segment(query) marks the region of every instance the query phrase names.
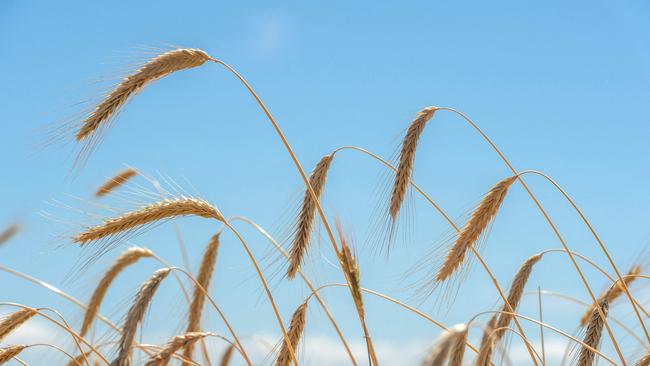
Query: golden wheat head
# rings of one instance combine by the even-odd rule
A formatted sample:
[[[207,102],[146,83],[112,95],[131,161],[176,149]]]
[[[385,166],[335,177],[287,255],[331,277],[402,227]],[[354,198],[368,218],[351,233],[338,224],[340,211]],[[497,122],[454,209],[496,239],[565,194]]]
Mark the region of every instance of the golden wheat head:
[[[291,320],[288,332],[288,338],[294,351],[297,348],[304,331],[306,320],[307,303],[305,302],[298,307],[294,313]],[[285,341],[282,341],[282,345],[276,361],[276,366],[289,366],[292,360],[290,352]]]
[[[134,176],[138,174],[136,170],[132,168],[128,168],[123,170],[118,173],[113,177],[108,180],[98,188],[95,194],[96,197],[102,197],[108,194],[117,188],[121,186]]]
[[[597,308],[594,308],[589,323],[588,322],[586,333],[583,342],[594,349],[598,349],[599,347],[602,336],[602,332],[605,320],[600,315],[600,313]],[[577,366],[592,366],[594,363],[596,353],[582,345],[578,358]],[[608,315],[609,305],[607,300],[603,300],[599,304],[605,317]]]
[[[174,354],[183,347],[187,348],[191,344],[193,344],[202,338],[203,338],[212,334],[208,332],[189,332],[182,335],[175,336],[156,354],[151,356],[144,366],[166,366],[169,362]]]
[[[26,307],[12,313],[0,319],[0,342],[12,332],[30,319],[38,313],[37,309],[31,308]]]
[[[2,365],[9,361],[20,354],[27,346],[23,345],[12,345],[4,348],[0,348],[0,365]]]
[[[5,229],[1,232],[0,233],[0,245],[1,245],[8,241],[17,234],[20,230],[20,224],[16,222],[12,224]]]
[[[515,180],[517,176],[513,176],[505,179],[497,183],[484,198],[481,202],[459,234],[457,239],[448,252],[443,264],[435,277],[436,282],[442,282],[449,278],[462,264],[468,250],[479,238],[497,213],[506,195],[509,188]]]
[[[82,123],[76,135],[76,140],[80,141],[88,138],[104,124],[110,120],[129,99],[133,95],[143,89],[148,83],[166,76],[177,71],[197,67],[201,65],[210,59],[209,55],[203,51],[198,49],[177,49],[159,55],[148,61],[139,69],[126,77],[101,101]]]
[[[467,336],[467,327],[463,324],[458,324],[449,328],[439,336],[421,363],[421,366],[441,366],[448,365],[448,361],[450,359],[452,348],[458,345],[458,340]],[[457,347],[454,351],[456,351],[456,357],[458,357],[459,349]]]
[[[613,286],[612,286],[601,294],[598,299],[598,302],[605,300],[610,304],[624,293],[624,289],[619,280],[616,280]],[[636,265],[631,267],[626,276],[623,276],[623,282],[627,287],[639,277],[637,277],[641,272],[641,266]],[[596,306],[595,304],[591,304],[591,305],[583,315],[580,322],[581,326],[586,326],[589,321],[594,310]]]

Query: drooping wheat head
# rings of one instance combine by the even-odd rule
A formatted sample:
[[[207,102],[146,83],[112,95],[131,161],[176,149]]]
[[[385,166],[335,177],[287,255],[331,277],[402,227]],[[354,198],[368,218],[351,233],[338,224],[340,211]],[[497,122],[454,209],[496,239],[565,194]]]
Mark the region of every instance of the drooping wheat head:
[[[600,315],[598,308],[594,308],[591,317],[587,326],[586,333],[583,342],[594,349],[598,349],[599,347],[602,336],[602,332],[604,324],[604,320]],[[596,354],[596,353],[582,345],[578,358],[577,366],[593,366]],[[605,317],[608,315],[609,305],[607,299],[600,301],[599,304]]]
[[[138,174],[136,170],[132,168],[127,168],[118,173],[103,184],[99,187],[95,193],[96,197],[102,197],[108,194],[125,183],[130,179]]]
[[[115,278],[127,267],[135,263],[141,258],[152,257],[153,253],[149,249],[137,247],[132,247],[123,252],[106,272],[96,287],[92,295],[88,304],[88,307],[85,313],[82,325],[79,335],[83,337],[86,335],[92,324],[109,287]]]
[[[1,232],[0,233],[0,245],[1,245],[8,241],[16,235],[20,230],[20,224],[16,222],[9,226]]]
[[[130,358],[134,339],[139,325],[143,320],[145,314],[151,302],[156,291],[161,283],[171,270],[170,268],[164,268],[156,271],[141,287],[136,295],[131,307],[128,312],[122,328],[123,332],[118,345],[118,356],[112,361],[111,366],[130,366]]]
[[[597,299],[600,302],[606,300],[610,304],[624,293],[624,289],[619,280],[616,280],[615,284],[608,289],[603,292]],[[638,278],[637,276],[641,273],[641,266],[637,265],[631,267],[626,276],[623,276],[623,281],[626,286],[628,286]],[[591,304],[591,305],[583,315],[580,322],[581,326],[586,326],[590,319],[594,309],[596,308],[595,304]]]
[[[198,216],[223,221],[223,217],[216,208],[206,201],[194,198],[180,197],[178,198],[166,199],[116,217],[106,219],[101,225],[91,227],[79,234],[73,237],[73,241],[83,245],[87,243],[126,232],[158,221],[181,216]]]
[[[427,122],[431,119],[438,107],[426,107],[420,111],[410,125],[402,142],[397,172],[394,181],[389,206],[389,213],[393,221],[396,220],[405,197],[412,173],[414,160],[418,142]]]
[[[516,179],[516,175],[502,180],[495,185],[488,193],[481,202],[459,234],[457,239],[448,252],[443,264],[439,270],[435,277],[436,282],[442,282],[449,278],[462,264],[469,249],[479,238],[496,215],[506,195],[509,188]]]
[[[204,51],[197,49],[177,49],[159,55],[146,62],[142,67],[126,77],[107,95],[83,121],[79,129],[76,134],[76,140],[81,141],[90,137],[101,127],[111,119],[127,101],[131,96],[140,91],[149,83],[180,70],[198,67],[207,61],[209,57]]]
[[[301,208],[298,215],[294,232],[294,236],[290,245],[289,252],[290,256],[289,261],[289,266],[287,272],[287,278],[293,279],[302,264],[305,255],[309,248],[310,239],[314,224],[317,205],[307,188],[304,193]],[[320,199],[327,178],[327,174],[334,156],[334,154],[330,154],[323,157],[318,163],[308,179],[316,196]]]
[[[292,317],[289,328],[288,333],[289,342],[294,350],[298,347],[300,341],[304,331],[306,320],[307,302],[303,303],[297,308]],[[292,358],[286,343],[283,340],[281,348],[276,361],[276,366],[290,366]]]
[[[37,314],[38,310],[33,308],[25,307],[6,316],[0,319],[0,342],[12,332]]]
[[[194,344],[202,338],[203,338],[212,334],[208,332],[189,332],[182,335],[175,336],[157,353],[151,356],[144,366],[166,366],[169,362],[174,354],[183,347],[187,348],[190,344]]]
[[[204,288],[206,292],[209,287],[216,263],[218,247],[219,247],[219,235],[217,234],[211,238],[204,252],[196,281],[202,287],[195,286],[189,310],[187,330],[187,334],[200,331],[201,325],[200,326],[202,312],[205,299],[205,294],[202,290]],[[190,341],[184,348],[183,355],[186,359],[191,359],[195,343]]]
[[[23,345],[11,345],[11,346],[0,348],[0,365],[2,365],[9,361],[20,354],[27,346]]]

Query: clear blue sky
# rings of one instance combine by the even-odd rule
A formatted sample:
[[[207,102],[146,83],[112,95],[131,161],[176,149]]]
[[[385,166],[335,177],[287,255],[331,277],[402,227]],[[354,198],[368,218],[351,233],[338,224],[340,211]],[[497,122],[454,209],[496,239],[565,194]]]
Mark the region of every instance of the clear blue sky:
[[[342,145],[358,145],[389,159],[409,122],[420,108],[431,105],[456,107],[475,119],[520,169],[540,169],[558,180],[583,208],[620,264],[627,265],[648,242],[650,99],[650,6],[644,1],[455,2],[451,1],[410,2],[391,6],[374,2],[281,3],[173,2],[62,2],[6,0],[0,3],[0,101],[0,153],[2,164],[0,226],[20,217],[26,227],[21,236],[0,250],[1,263],[45,279],[86,300],[101,272],[120,251],[111,252],[88,270],[65,282],[75,262],[85,254],[75,245],[51,239],[60,226],[37,215],[41,210],[54,211],[58,217],[73,218],[72,212],[47,206],[52,199],[79,206],[74,196],[88,199],[103,180],[128,164],[154,175],[170,176],[190,191],[193,186],[227,215],[247,215],[281,238],[303,189],[297,173],[259,108],[238,82],[222,68],[212,64],[163,79],[140,94],[127,107],[81,173],[70,175],[74,145],[40,148],[47,126],[80,116],[83,101],[99,97],[107,84],[95,80],[113,80],[150,47],[198,47],[234,66],[249,80],[278,120],[307,171],[327,152]],[[364,285],[406,299],[399,276],[450,231],[440,217],[418,197],[414,199],[413,235],[408,243],[399,241],[389,261],[361,250],[377,203],[385,170],[378,164],[354,152],[344,152],[334,162],[323,203],[330,217],[339,214],[359,246]],[[508,172],[482,140],[458,117],[442,112],[434,118],[423,135],[415,166],[415,179],[453,217],[461,219],[491,186]],[[507,199],[482,252],[504,286],[522,261],[539,250],[560,245],[522,189],[517,185]],[[232,235],[224,236],[213,293],[242,334],[277,334],[278,330],[244,254]],[[386,342],[430,341],[439,331],[431,325],[388,304],[369,299],[368,315],[373,336]],[[497,298],[484,273],[475,265],[462,288],[452,310],[425,302],[421,307],[446,324],[464,322],[475,313],[492,308]],[[531,186],[548,208],[572,248],[605,263],[592,238],[563,199],[540,178],[529,177]],[[541,263],[530,286],[569,293],[586,300],[587,295],[565,258],[555,253]],[[162,340],[181,327],[184,310],[172,280],[152,310],[149,326]],[[0,274],[2,299],[35,306],[56,305],[74,322],[80,319],[72,307],[43,291]],[[144,262],[117,283],[103,312],[117,320],[136,287],[159,265]],[[163,225],[134,241],[181,265],[172,225]],[[216,225],[195,219],[179,221],[195,264]],[[350,338],[361,340],[356,321],[345,292],[333,288],[325,295]],[[307,292],[300,284],[292,283],[275,287],[286,320]],[[548,318],[572,332],[579,308],[549,298],[548,309],[575,309]],[[341,277],[315,256],[311,275],[323,282],[341,281]],[[326,337],[334,335],[315,306],[310,334]],[[242,227],[259,258],[269,251],[264,238]],[[521,311],[534,315],[534,300],[529,299]],[[320,251],[331,261],[330,245],[323,240]],[[214,316],[206,322],[222,333],[223,328]],[[594,273],[594,287],[599,291],[605,283]],[[630,311],[622,306],[621,317]]]

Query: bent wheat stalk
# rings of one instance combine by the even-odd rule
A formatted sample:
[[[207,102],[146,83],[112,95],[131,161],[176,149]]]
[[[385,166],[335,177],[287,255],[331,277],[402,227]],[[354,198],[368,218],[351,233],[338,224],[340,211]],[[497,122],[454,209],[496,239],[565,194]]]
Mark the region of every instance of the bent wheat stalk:
[[[293,279],[301,265],[304,257],[308,249],[316,212],[316,203],[307,189],[303,198],[302,205],[297,220],[294,237],[290,245],[290,262],[287,273],[287,278]],[[330,154],[323,157],[318,163],[308,179],[316,196],[320,199],[326,180],[328,171],[335,154]]]
[[[148,84],[153,81],[159,79],[177,71],[197,67],[208,61],[209,57],[203,50],[186,48],[173,50],[159,55],[150,60],[135,72],[126,77],[102,100],[82,123],[76,135],[76,141],[87,139],[91,136],[103,125],[108,122],[127,101],[131,96],[140,91]]]
[[[210,284],[216,261],[219,244],[219,233],[211,238],[205,250],[196,280],[201,287],[195,286],[191,302],[189,307],[188,324],[186,334],[194,334],[200,330],[201,315],[205,301],[205,296],[201,289],[208,289]],[[192,359],[192,355],[194,348],[195,342],[188,342],[184,345],[183,358]]]
[[[79,333],[82,337],[86,335],[92,324],[103,300],[111,284],[118,275],[127,267],[135,263],[141,258],[152,257],[153,253],[149,249],[137,247],[132,247],[123,252],[116,260],[113,265],[109,268],[100,281],[92,295],[85,313],[81,329]]]
[[[130,366],[130,358],[135,337],[138,326],[140,325],[157,289],[170,272],[171,268],[164,268],[158,270],[142,285],[137,294],[130,309],[127,314],[123,327],[123,333],[119,343],[117,357],[112,361],[111,366]]]
[[[137,175],[137,171],[132,168],[128,168],[120,172],[100,186],[97,190],[95,194],[96,197],[103,197],[124,184],[130,179],[136,175]]]

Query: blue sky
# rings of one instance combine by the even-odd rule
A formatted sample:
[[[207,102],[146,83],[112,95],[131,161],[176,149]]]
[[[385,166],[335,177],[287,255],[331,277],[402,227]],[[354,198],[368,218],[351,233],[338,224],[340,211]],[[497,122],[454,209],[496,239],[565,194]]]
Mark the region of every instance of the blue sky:
[[[40,147],[48,127],[76,118],[94,100],[135,61],[150,53],[149,48],[175,45],[200,48],[235,67],[249,80],[278,120],[307,171],[323,156],[340,145],[357,145],[390,159],[413,115],[427,104],[459,108],[477,121],[519,169],[538,169],[555,178],[584,210],[619,263],[626,267],[648,242],[649,154],[650,8],[645,1],[503,2],[408,2],[398,6],[373,2],[284,3],[251,2],[246,4],[206,2],[119,3],[20,1],[0,2],[0,55],[3,66],[0,76],[1,121],[0,152],[3,164],[1,226],[19,218],[24,224],[23,234],[0,250],[0,262],[48,281],[85,300],[102,271],[120,251],[115,249],[82,274],[70,269],[85,254],[75,245],[51,238],[62,228],[38,214],[45,210],[67,220],[75,214],[47,205],[54,199],[74,206],[91,199],[93,190],[107,177],[129,164],[155,176],[168,176],[216,204],[227,215],[246,215],[282,239],[302,191],[301,181],[288,156],[258,107],[239,83],[222,68],[212,64],[163,79],[140,94],[126,107],[103,143],[79,173],[71,174],[74,144]],[[329,217],[340,216],[359,248],[364,285],[402,299],[410,296],[399,276],[450,231],[448,227],[422,199],[414,197],[413,228],[409,242],[398,241],[389,261],[362,249],[388,174],[379,164],[353,152],[344,152],[334,161],[323,202]],[[492,184],[509,173],[489,148],[459,117],[440,112],[427,127],[418,150],[414,178],[452,217],[462,219]],[[482,248],[486,259],[504,286],[522,261],[535,252],[560,245],[521,187],[514,187]],[[277,334],[277,328],[241,247],[230,234],[223,241],[213,293],[243,334]],[[439,333],[433,326],[388,304],[373,300],[368,303],[370,328],[376,338],[392,344],[411,341],[426,344]],[[455,303],[436,306],[433,298],[420,306],[445,324],[457,323],[494,306],[497,296],[484,273],[475,265],[460,290]],[[593,239],[560,195],[537,177],[527,178],[573,249],[606,263]],[[530,286],[588,297],[566,258],[556,254],[541,262]],[[171,282],[152,311],[147,327],[162,340],[180,328],[184,309]],[[47,293],[2,275],[2,300],[59,308],[74,321],[81,320],[75,309]],[[160,265],[150,262],[139,265],[118,281],[103,311],[115,320],[139,283]],[[181,265],[172,225],[164,225],[133,241]],[[215,227],[213,223],[193,219],[178,221],[195,264]],[[346,293],[332,288],[325,295],[350,338],[361,339]],[[549,320],[572,332],[580,308],[549,298]],[[307,291],[298,283],[282,283],[275,287],[286,320]],[[321,283],[342,281],[323,259],[333,260],[329,244],[324,240],[310,270]],[[315,306],[309,331],[317,338],[334,335]],[[241,225],[259,258],[270,250],[263,238]],[[521,307],[524,313],[535,314],[532,298]],[[599,291],[605,283],[593,273],[593,286]],[[218,331],[223,328],[214,316],[206,321]],[[162,322],[169,305],[175,318]],[[623,305],[619,316],[630,314]]]

